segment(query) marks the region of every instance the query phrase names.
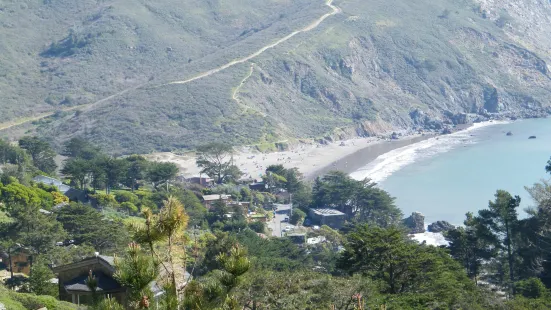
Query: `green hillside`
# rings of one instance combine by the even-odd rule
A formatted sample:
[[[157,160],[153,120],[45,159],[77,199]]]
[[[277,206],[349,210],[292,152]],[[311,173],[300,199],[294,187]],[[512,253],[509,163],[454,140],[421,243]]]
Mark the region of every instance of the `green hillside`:
[[[58,143],[76,135],[90,139],[114,153],[139,152],[191,148],[208,140],[228,141],[238,144],[250,144],[298,138],[313,138],[339,133],[345,135],[366,135],[421,128],[439,130],[445,125],[485,119],[494,115],[522,117],[540,116],[547,113],[551,84],[548,68],[548,41],[539,39],[547,26],[527,38],[518,34],[523,29],[543,20],[526,19],[506,11],[514,9],[513,0],[506,0],[512,6],[490,7],[486,1],[419,0],[414,2],[397,0],[350,0],[333,2],[339,13],[323,19],[318,25],[312,23],[334,10],[322,0],[271,0],[267,1],[233,0],[164,0],[146,1],[108,0],[97,1],[39,0],[14,1],[0,0],[0,110],[0,122],[7,123],[48,112],[55,113],[26,127]],[[551,14],[548,4],[521,4],[523,10]],[[188,80],[206,72],[205,77],[181,84],[169,83]],[[234,66],[224,66],[234,60],[242,60]],[[221,71],[209,75],[208,71],[221,67]],[[289,34],[304,30],[285,40]],[[4,129],[3,135],[14,134]]]

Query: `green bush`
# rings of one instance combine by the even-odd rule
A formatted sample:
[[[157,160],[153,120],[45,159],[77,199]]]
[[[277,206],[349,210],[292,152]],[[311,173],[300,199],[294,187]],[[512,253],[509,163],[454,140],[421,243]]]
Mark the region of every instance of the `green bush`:
[[[536,278],[530,278],[525,280],[519,281],[515,284],[516,288],[517,294],[527,298],[539,298],[547,296],[547,290],[545,286],[540,279]]]
[[[135,205],[139,203],[139,199],[140,200],[138,196],[130,192],[120,190],[122,191],[114,191],[115,199],[118,203],[130,202],[131,203]]]
[[[251,222],[253,223],[249,223],[248,226],[249,228],[258,233],[264,233],[265,231],[266,226],[265,223],[261,222]]]
[[[0,290],[0,303],[2,304],[7,308],[5,309],[16,310],[26,310],[26,308],[19,302],[12,299],[6,295],[2,295],[2,293]]]
[[[0,289],[0,300],[9,310],[13,309],[17,310],[22,309],[38,309],[46,307],[49,310],[70,310],[77,309],[76,305],[67,302],[59,301],[55,298],[51,296],[38,296],[33,294],[23,293],[18,293],[13,291],[5,290]],[[13,308],[7,305],[11,302]]]
[[[305,218],[306,217],[306,213],[299,209],[294,209],[292,214],[289,220],[290,223],[294,225],[302,224],[302,222]]]

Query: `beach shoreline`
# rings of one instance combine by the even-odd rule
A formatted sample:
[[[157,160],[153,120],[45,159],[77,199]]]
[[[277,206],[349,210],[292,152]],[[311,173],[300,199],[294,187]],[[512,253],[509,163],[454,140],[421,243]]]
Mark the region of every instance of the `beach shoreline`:
[[[364,167],[386,153],[418,143],[432,138],[436,138],[442,134],[430,133],[404,135],[396,139],[386,139],[378,137],[358,137],[346,140],[329,142],[322,144],[314,142],[306,143],[300,143],[289,150],[269,153],[262,153],[250,147],[241,147],[233,156],[234,164],[244,173],[243,178],[250,179],[260,179],[268,166],[280,164],[287,168],[298,168],[307,180],[311,180],[332,170],[338,170],[350,174]],[[172,162],[178,165],[184,177],[200,176],[200,168],[196,166],[194,154],[185,154],[181,155],[169,152],[148,154],[146,156],[149,160],[165,162]],[[489,121],[487,122],[457,126],[452,134],[490,125],[500,123]]]

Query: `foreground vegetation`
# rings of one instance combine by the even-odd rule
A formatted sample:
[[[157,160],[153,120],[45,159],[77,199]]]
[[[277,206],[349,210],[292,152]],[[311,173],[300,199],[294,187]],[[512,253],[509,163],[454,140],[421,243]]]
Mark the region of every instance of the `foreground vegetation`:
[[[50,169],[51,148],[42,140],[29,137],[20,141],[19,145],[0,144],[1,166],[0,202],[4,216],[0,222],[0,250],[10,254],[23,249],[32,255],[30,277],[12,273],[0,289],[0,302],[10,309],[75,309],[74,305],[57,301],[58,287],[50,281],[54,276],[49,266],[76,262],[97,252],[106,255],[117,255],[115,279],[129,290],[128,309],[350,309],[548,309],[551,305],[548,257],[551,243],[548,225],[550,186],[545,181],[528,188],[538,206],[524,219],[518,219],[519,198],[504,191],[497,191],[495,200],[476,214],[468,213],[465,225],[445,232],[449,247],[436,247],[412,241],[402,223],[402,213],[394,204],[392,197],[369,180],[357,181],[340,172],[331,172],[310,184],[303,181],[296,169],[287,169],[281,166],[269,166],[265,175],[266,192],[254,192],[233,178],[219,177],[220,183],[209,188],[177,181],[170,165],[149,162],[137,156],[114,158],[104,155],[87,141],[73,140],[65,145],[64,153],[67,157],[62,168],[66,181],[87,192],[96,201],[95,205],[70,202],[55,188],[32,182],[31,177]],[[251,221],[247,215],[251,212],[271,215],[273,202],[286,200],[280,193],[293,193],[294,210],[290,220],[301,227],[310,208],[321,207],[337,209],[346,215],[346,225],[338,231],[326,226],[307,230],[308,237],[323,237],[325,241],[317,244],[296,243],[292,238],[266,237],[271,234],[264,223]],[[236,200],[248,202],[248,207],[217,200],[208,211],[198,198],[205,193],[226,193]],[[204,169],[232,172],[231,157],[219,162],[211,161],[206,147],[202,161]],[[114,301],[95,294],[89,309],[123,309]],[[149,285],[154,280],[164,288],[164,295],[154,298]],[[84,177],[77,177],[76,167],[82,167]],[[93,277],[86,282],[90,289],[94,287]]]

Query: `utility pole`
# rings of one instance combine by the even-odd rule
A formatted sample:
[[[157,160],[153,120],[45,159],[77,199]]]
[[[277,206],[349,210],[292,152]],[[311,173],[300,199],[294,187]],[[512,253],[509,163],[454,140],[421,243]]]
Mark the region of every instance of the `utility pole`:
[[[292,216],[293,205],[292,202],[292,195],[290,192],[290,202],[289,200],[290,206],[290,215],[288,216]]]

